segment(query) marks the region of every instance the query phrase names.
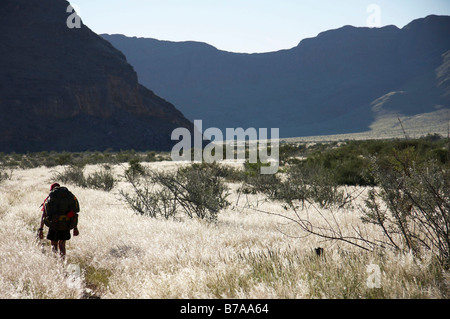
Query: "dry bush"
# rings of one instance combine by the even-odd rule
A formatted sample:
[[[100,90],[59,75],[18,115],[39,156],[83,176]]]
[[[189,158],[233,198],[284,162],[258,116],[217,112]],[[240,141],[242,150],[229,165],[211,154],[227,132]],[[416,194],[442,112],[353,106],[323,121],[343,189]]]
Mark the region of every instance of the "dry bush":
[[[84,172],[84,168],[76,165],[69,165],[64,168],[62,172],[58,172],[53,175],[52,179],[55,181],[59,181],[63,183],[69,183],[80,187],[101,190],[109,192],[115,187],[118,181],[114,176],[111,170],[110,166],[104,165],[100,169],[93,172],[85,176]]]
[[[363,231],[362,227],[354,226],[350,229],[343,227],[336,216],[340,214],[340,209],[352,203],[362,192],[352,192],[346,187],[340,186],[329,172],[320,166],[311,167],[300,165],[291,167],[287,172],[285,179],[274,185],[270,197],[283,203],[285,208],[294,213],[290,215],[276,213],[298,226],[303,232],[317,236],[326,240],[344,242],[369,251],[391,248],[404,253],[411,251],[419,257],[425,251],[430,251],[445,269],[450,266],[450,172],[449,161],[434,149],[431,153],[440,155],[438,160],[429,157],[428,145],[418,141],[408,142],[398,142],[395,147],[382,156],[372,156],[368,169],[377,187],[370,187],[364,205],[359,205],[362,214],[361,222],[368,223],[378,226],[383,234],[383,238],[375,238]],[[320,217],[318,222],[310,218],[311,212]],[[328,208],[328,213],[324,214],[321,208]],[[426,152],[422,150],[425,144]]]
[[[152,217],[162,216],[166,219],[176,217],[180,213],[191,218],[195,217],[210,221],[216,221],[218,213],[230,204],[226,199],[228,195],[226,186],[216,166],[212,165],[201,165],[195,164],[190,166],[180,168],[175,172],[143,172],[136,174],[137,165],[134,170],[131,167],[126,171],[125,178],[131,185],[134,193],[130,194],[121,190],[120,193],[125,200],[135,212]]]
[[[388,238],[379,245],[392,247],[398,250],[411,251],[418,255],[424,250],[431,251],[446,268],[450,267],[450,172],[449,167],[435,161],[420,162],[416,160],[413,148],[409,148],[402,151],[395,152],[393,157],[386,162],[374,159],[373,168],[379,187],[370,191],[364,211],[363,222],[372,223],[380,227]]]

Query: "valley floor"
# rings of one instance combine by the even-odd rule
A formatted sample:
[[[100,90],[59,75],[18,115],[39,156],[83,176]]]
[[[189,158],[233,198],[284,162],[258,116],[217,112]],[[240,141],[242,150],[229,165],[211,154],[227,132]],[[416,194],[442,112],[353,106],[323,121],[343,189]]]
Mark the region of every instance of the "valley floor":
[[[390,139],[395,138],[404,139],[405,135],[409,138],[419,138],[431,134],[438,134],[442,136],[447,137],[450,131],[450,110],[446,107],[433,112],[418,114],[410,116],[401,115],[391,112],[383,114],[379,114],[367,132],[315,136],[302,137],[282,138],[285,142],[327,142],[332,141],[355,140],[380,139]]]
[[[392,252],[368,253],[351,246],[321,240],[301,233],[295,224],[285,218],[268,213],[288,214],[280,204],[268,201],[261,195],[238,194],[238,184],[230,184],[230,207],[220,213],[216,224],[193,219],[178,221],[155,219],[135,214],[122,200],[118,193],[118,189],[127,189],[128,185],[123,180],[110,192],[94,190],[67,185],[79,199],[81,208],[79,225],[80,235],[67,242],[67,258],[63,264],[52,252],[48,240],[38,240],[36,236],[40,220],[40,205],[47,195],[52,176],[63,167],[47,168],[41,167],[27,170],[13,169],[11,178],[0,183],[0,298],[204,298],[448,298],[446,284],[449,280],[434,264],[430,255],[419,261],[411,255],[397,255]],[[377,229],[361,224],[357,207],[332,213],[344,230],[360,225],[364,231],[377,235]],[[172,162],[144,163],[152,169],[174,169],[179,164]],[[317,216],[318,221],[329,214],[326,210],[306,209],[303,213]],[[316,257],[314,247],[324,247],[324,257]],[[118,177],[123,171],[123,166],[114,166],[114,170]],[[95,165],[86,167],[95,171]]]

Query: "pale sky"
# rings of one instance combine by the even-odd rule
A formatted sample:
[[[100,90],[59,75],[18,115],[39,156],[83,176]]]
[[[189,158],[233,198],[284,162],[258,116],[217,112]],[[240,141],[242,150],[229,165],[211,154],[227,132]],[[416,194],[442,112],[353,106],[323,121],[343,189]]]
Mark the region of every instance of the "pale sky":
[[[443,15],[450,15],[450,0],[294,0],[74,0],[69,1],[76,9],[85,24],[96,33],[123,34],[127,36],[147,37],[161,40],[180,41],[190,40],[204,42],[226,51],[251,53],[275,51],[295,47],[302,39],[317,36],[320,32],[341,27],[345,25],[351,25],[360,27],[394,25],[401,28],[412,20],[432,14]]]

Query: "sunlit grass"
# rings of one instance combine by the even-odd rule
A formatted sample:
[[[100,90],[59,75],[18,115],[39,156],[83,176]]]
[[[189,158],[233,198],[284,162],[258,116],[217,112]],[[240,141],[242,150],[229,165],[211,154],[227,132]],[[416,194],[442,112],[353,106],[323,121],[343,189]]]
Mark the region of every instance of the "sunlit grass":
[[[67,258],[64,264],[52,252],[47,240],[36,239],[40,218],[39,206],[46,196],[54,171],[62,171],[62,167],[47,168],[42,167],[25,170],[17,169],[12,171],[12,177],[0,182],[0,298],[79,298],[92,296],[104,298],[449,298],[445,275],[432,257],[426,253],[421,261],[411,255],[400,255],[388,251],[366,252],[350,246],[323,241],[313,236],[303,236],[295,225],[280,217],[258,211],[286,214],[280,204],[266,200],[262,195],[236,194],[239,185],[231,183],[230,207],[220,212],[217,222],[211,223],[196,219],[188,219],[181,221],[150,218],[133,213],[122,200],[117,191],[130,187],[122,178],[110,192],[67,185],[80,201],[81,210],[79,223],[80,235],[67,242]],[[350,227],[359,222],[358,210],[346,209],[334,215],[343,227]],[[378,266],[381,272],[381,288],[370,288],[367,284],[368,276],[367,267],[372,264]],[[75,285],[68,280],[68,269],[70,264],[79,266],[81,283]],[[181,164],[170,162],[144,163],[150,169],[174,169]],[[117,178],[123,173],[124,166],[116,165],[111,168]],[[313,249],[319,246],[326,248],[324,256],[316,256]],[[378,237],[376,228],[365,225],[364,230]],[[86,172],[93,172],[102,166],[86,166]],[[322,210],[325,217],[328,211]]]

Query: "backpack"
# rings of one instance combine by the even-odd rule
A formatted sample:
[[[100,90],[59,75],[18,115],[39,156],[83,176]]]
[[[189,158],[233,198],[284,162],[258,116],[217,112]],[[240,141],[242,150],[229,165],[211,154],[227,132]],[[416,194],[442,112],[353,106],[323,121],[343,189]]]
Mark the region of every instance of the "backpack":
[[[47,216],[44,219],[44,224],[52,229],[59,230],[70,230],[76,227],[78,223],[78,213],[80,210],[79,204],[77,198],[65,187],[55,187],[50,193],[44,204],[44,208]]]

